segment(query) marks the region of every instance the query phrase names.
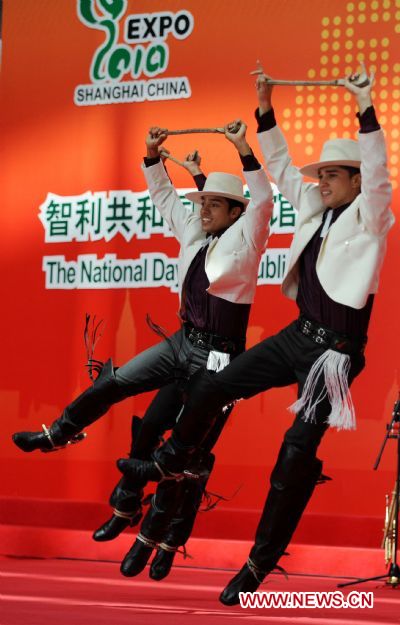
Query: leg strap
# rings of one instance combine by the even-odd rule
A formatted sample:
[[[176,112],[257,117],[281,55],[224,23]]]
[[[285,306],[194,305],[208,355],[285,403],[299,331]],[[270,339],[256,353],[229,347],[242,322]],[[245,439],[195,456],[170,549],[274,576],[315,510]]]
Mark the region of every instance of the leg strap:
[[[87,435],[86,432],[81,432],[71,436],[68,440],[64,440],[63,444],[56,444],[53,439],[51,433],[51,428],[49,428],[44,424],[42,424],[42,429],[45,436],[51,445],[51,449],[42,449],[41,451],[45,453],[55,452],[64,448],[69,445],[77,444],[85,439]]]
[[[157,542],[153,541],[154,540],[149,539],[142,534],[140,532],[137,536],[137,540],[141,542],[146,546],[153,549],[157,548]]]
[[[130,521],[134,518],[133,517],[137,515],[137,510],[130,512],[125,512],[121,511],[116,508],[113,508],[113,515],[117,517],[125,519]]]

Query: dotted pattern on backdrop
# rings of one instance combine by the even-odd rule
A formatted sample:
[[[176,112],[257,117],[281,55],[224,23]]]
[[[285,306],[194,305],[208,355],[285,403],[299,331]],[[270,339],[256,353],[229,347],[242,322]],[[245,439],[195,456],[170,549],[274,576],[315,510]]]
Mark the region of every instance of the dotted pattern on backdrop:
[[[342,77],[356,70],[360,61],[364,61],[368,70],[376,71],[376,82],[373,90],[374,104],[377,110],[378,118],[386,134],[388,147],[389,167],[394,189],[399,188],[400,86],[400,68],[399,55],[394,52],[400,48],[400,0],[370,0],[357,2],[347,2],[345,16],[323,17],[321,21],[321,36],[319,68],[309,68],[306,78],[327,80]],[[295,108],[284,108],[282,129],[294,131],[294,142],[305,144],[305,153],[309,156],[318,156],[314,143],[314,129],[329,130],[329,138],[357,138],[352,95],[340,87],[314,86],[296,86]],[[384,36],[374,36],[374,25],[386,24]]]

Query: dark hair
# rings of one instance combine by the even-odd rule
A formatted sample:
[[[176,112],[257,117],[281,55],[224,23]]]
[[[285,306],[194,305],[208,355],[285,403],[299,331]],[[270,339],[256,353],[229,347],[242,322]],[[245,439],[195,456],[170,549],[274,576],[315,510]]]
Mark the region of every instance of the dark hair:
[[[341,165],[340,168],[345,170],[348,171],[350,178],[354,176],[355,175],[360,174],[360,168],[355,167],[351,166],[347,166]]]
[[[241,209],[241,213],[239,214],[242,214],[245,208],[245,205],[237,200],[226,198],[228,202],[228,211],[230,212],[234,207],[238,207]]]

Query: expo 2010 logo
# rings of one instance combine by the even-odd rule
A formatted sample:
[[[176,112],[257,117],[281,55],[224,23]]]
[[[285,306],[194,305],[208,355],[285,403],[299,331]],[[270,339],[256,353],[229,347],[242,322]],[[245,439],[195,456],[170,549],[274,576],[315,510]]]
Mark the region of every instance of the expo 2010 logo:
[[[167,100],[187,98],[191,96],[190,84],[187,76],[155,78],[167,71],[170,55],[167,40],[170,35],[181,41],[190,36],[194,27],[194,19],[192,14],[184,9],[175,13],[168,11],[126,15],[122,21],[127,9],[127,0],[77,0],[77,12],[80,20],[88,28],[102,30],[105,34],[105,41],[95,50],[90,69],[91,84],[79,85],[75,88],[74,101],[77,106],[106,104],[124,102],[142,102],[146,100]]]

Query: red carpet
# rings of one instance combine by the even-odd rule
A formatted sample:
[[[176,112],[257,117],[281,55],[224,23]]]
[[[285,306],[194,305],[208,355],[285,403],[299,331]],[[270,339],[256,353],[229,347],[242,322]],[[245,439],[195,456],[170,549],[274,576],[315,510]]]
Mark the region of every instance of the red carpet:
[[[109,509],[87,510],[77,501],[75,506],[54,502],[50,506],[39,500],[14,500],[3,505],[3,523],[0,527],[0,550],[3,575],[0,625],[119,625],[187,625],[226,625],[241,621],[307,625],[351,625],[364,621],[371,625],[400,624],[400,591],[377,581],[343,590],[345,596],[352,590],[374,592],[374,607],[370,609],[331,608],[317,609],[259,609],[227,608],[217,600],[220,592],[246,559],[252,542],[247,535],[234,540],[232,530],[223,513],[216,511],[205,520],[213,524],[211,536],[202,530],[202,519],[187,548],[193,559],[186,560],[178,553],[175,568],[167,579],[159,583],[150,580],[145,570],[138,578],[126,579],[119,574],[119,563],[132,544],[135,535],[133,530],[124,533],[116,540],[106,543],[96,543],[91,538],[91,529],[108,516]],[[371,547],[379,541],[382,529],[364,521],[363,531],[357,531],[358,525],[343,518],[341,523],[329,516],[314,518],[303,519],[301,532],[297,532],[289,548],[290,556],[280,562],[289,572],[289,581],[279,574],[272,574],[267,584],[260,588],[264,591],[336,591],[338,582],[351,578],[383,574],[386,570],[382,549]],[[248,527],[247,518],[242,520],[242,526]]]
[[[1,625],[61,625],[65,624],[84,625],[206,625],[228,625],[241,622],[256,622],[272,624],[349,625],[365,622],[369,625],[400,624],[400,590],[389,588],[377,582],[356,586],[352,590],[372,591],[374,595],[374,607],[370,609],[244,609],[239,606],[225,607],[218,600],[219,593],[232,575],[231,571],[176,567],[167,579],[159,583],[149,580],[146,569],[138,578],[128,579],[121,577],[116,563],[72,560],[53,560],[2,558],[0,562],[3,573]],[[278,574],[272,574],[269,582],[261,588],[265,591],[334,591],[339,580],[335,578],[293,575],[288,581]]]

